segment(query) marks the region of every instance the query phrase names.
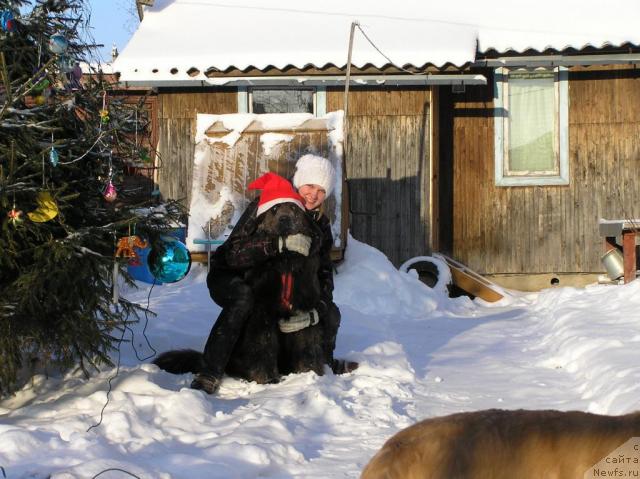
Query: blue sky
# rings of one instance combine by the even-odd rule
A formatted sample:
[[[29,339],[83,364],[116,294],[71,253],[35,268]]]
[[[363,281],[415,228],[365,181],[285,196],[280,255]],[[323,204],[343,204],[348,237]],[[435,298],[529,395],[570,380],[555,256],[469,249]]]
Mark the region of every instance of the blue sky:
[[[120,52],[123,50],[139,23],[137,12],[135,5],[135,0],[86,0],[91,10],[91,16],[90,23],[92,36],[97,44],[102,44],[105,46],[99,48],[99,53],[103,61],[110,61],[112,45],[115,44]],[[33,6],[33,1],[23,6],[24,12],[30,11]]]
[[[92,10],[91,19],[92,34],[96,42],[105,46],[99,49],[103,61],[109,61],[111,57],[111,48],[114,43],[121,53],[138,24],[138,18],[135,9],[135,0],[88,0]]]

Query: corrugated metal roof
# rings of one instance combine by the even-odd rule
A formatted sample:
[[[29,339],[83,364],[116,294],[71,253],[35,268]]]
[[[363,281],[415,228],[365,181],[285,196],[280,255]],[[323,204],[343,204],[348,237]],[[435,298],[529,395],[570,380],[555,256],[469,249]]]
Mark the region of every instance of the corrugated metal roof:
[[[274,68],[281,70],[346,65],[350,24],[358,20],[364,33],[356,30],[352,62],[357,67],[373,66],[381,69],[390,63],[400,67],[434,65],[438,67],[451,64],[461,66],[474,61],[477,51],[515,52],[575,49],[640,44],[640,3],[621,0],[537,0],[498,0],[483,2],[472,0],[432,3],[425,0],[401,0],[394,2],[372,2],[368,0],[326,0],[320,4],[298,0],[241,0],[155,0],[153,7],[146,7],[143,21],[115,63],[114,70],[121,72],[121,81],[206,80],[208,71],[218,71]]]

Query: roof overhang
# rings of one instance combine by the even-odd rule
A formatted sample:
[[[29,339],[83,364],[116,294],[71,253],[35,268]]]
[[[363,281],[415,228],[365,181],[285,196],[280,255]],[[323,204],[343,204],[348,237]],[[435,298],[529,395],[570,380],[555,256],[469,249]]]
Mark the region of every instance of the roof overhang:
[[[331,75],[323,76],[305,76],[237,77],[217,77],[204,80],[199,79],[189,80],[180,79],[176,80],[136,81],[123,81],[119,84],[125,87],[143,86],[152,88],[173,87],[249,87],[253,86],[262,87],[297,87],[305,86],[314,87],[323,86],[327,87],[344,85],[346,81],[345,76],[335,76]],[[487,85],[486,76],[479,74],[456,74],[448,75],[416,74],[414,75],[371,75],[351,76],[349,84],[353,86],[411,86],[444,85]]]
[[[528,56],[509,56],[479,60],[473,63],[473,67],[543,67],[566,66],[616,65],[632,65],[636,67],[640,66],[640,54],[636,53],[632,54],[608,54],[586,55],[550,55]]]

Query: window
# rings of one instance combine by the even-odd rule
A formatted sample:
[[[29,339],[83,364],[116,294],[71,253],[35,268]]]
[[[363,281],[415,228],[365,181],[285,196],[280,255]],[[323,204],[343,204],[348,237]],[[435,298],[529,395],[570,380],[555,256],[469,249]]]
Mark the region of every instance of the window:
[[[265,113],[314,113],[313,100],[314,92],[310,89],[253,89],[250,91],[251,99],[251,112],[260,114]]]
[[[305,88],[272,87],[264,88],[260,87],[244,88],[240,87],[238,91],[238,109],[239,113],[311,113],[317,116],[323,116],[326,112],[326,89],[322,87]]]
[[[496,186],[552,185],[565,185],[569,183],[568,170],[568,91],[567,70],[558,68],[513,69],[501,68],[496,71],[495,82],[495,162]]]

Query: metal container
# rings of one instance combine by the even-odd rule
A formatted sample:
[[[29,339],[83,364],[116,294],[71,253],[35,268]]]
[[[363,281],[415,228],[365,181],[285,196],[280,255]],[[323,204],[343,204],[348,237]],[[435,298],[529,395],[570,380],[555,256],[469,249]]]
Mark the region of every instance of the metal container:
[[[601,260],[607,272],[608,277],[612,280],[616,280],[620,278],[624,275],[624,271],[623,256],[621,252],[617,249],[611,249],[601,256]]]

